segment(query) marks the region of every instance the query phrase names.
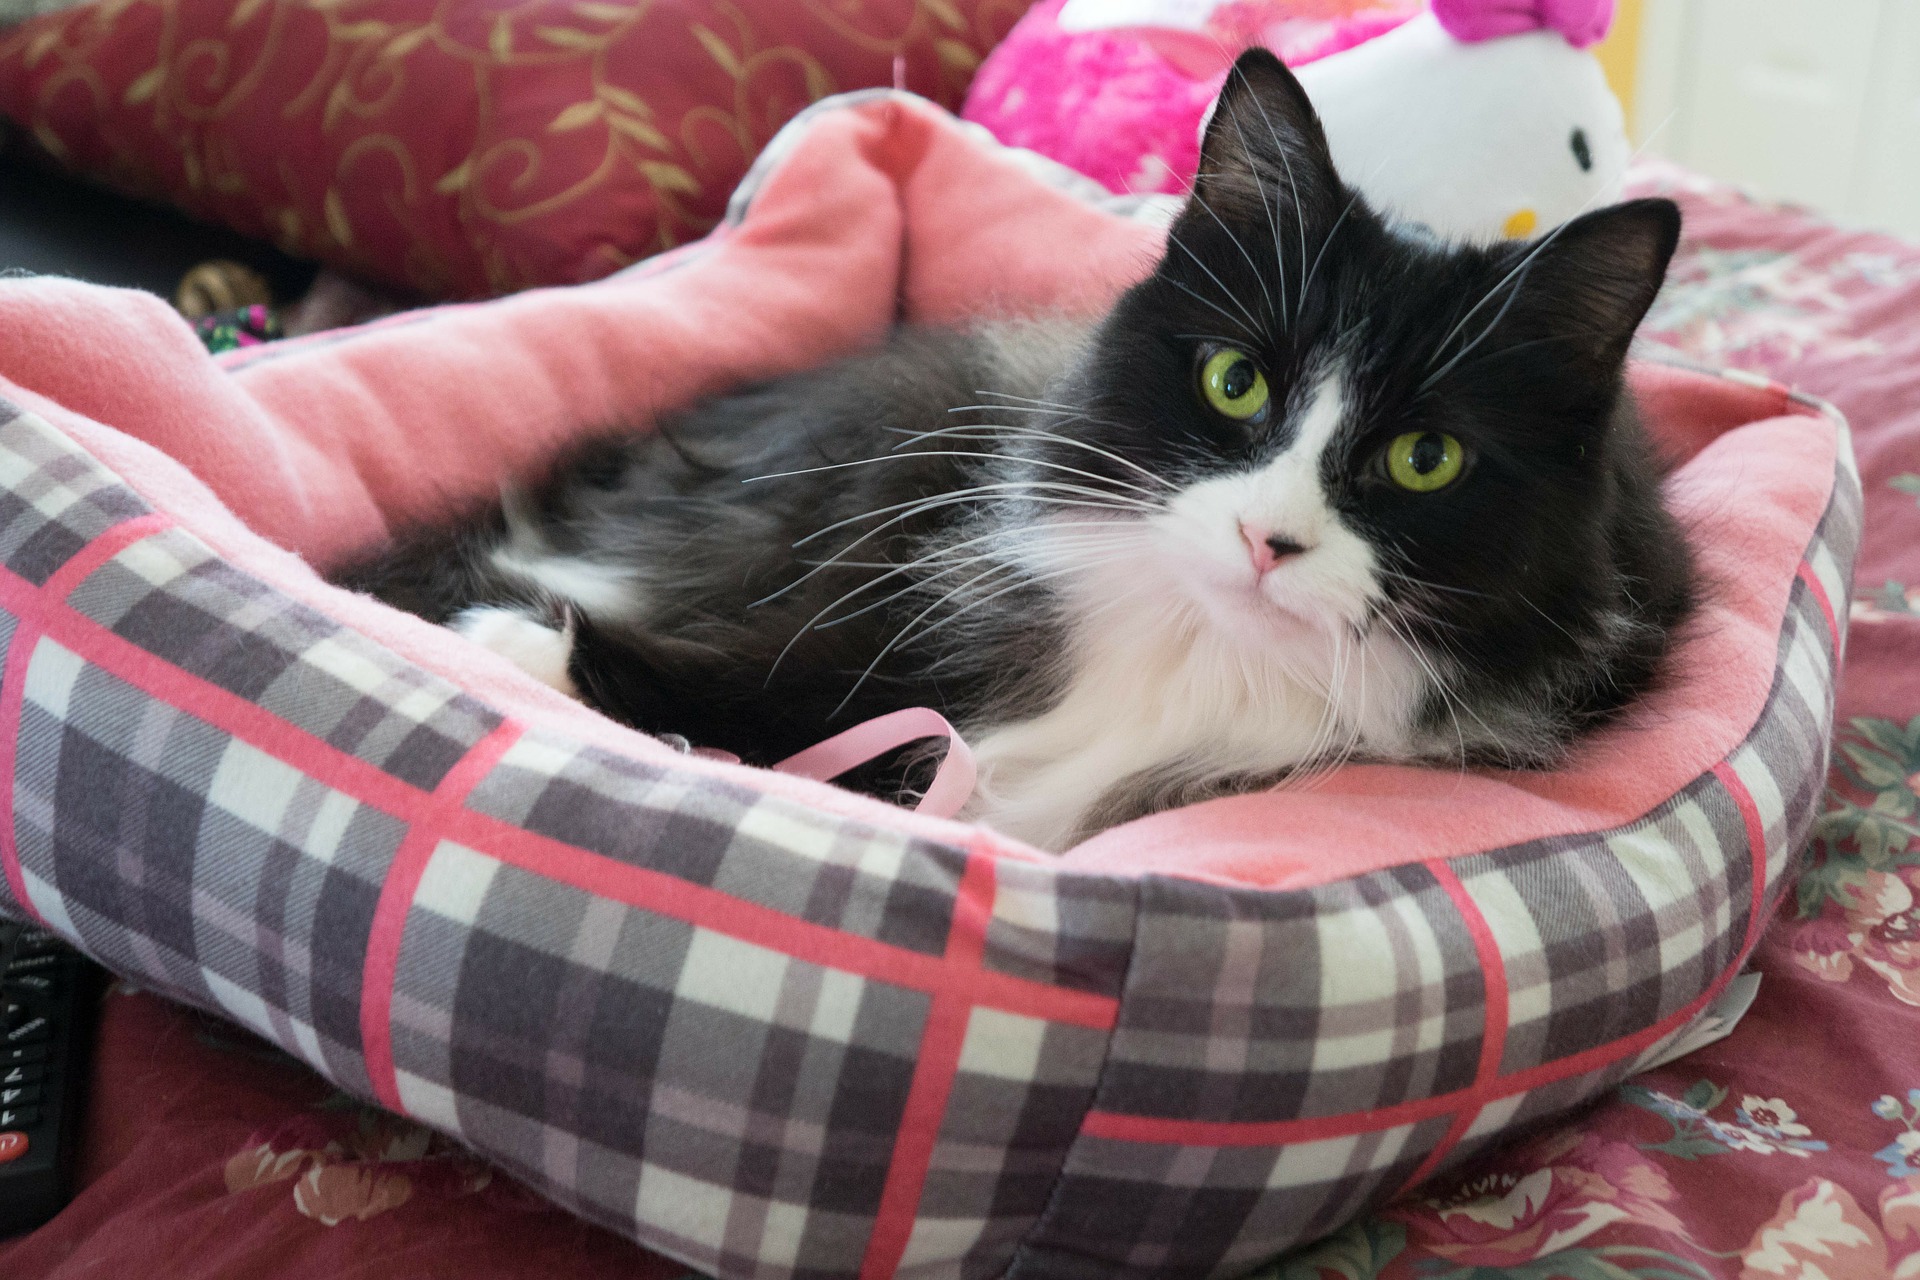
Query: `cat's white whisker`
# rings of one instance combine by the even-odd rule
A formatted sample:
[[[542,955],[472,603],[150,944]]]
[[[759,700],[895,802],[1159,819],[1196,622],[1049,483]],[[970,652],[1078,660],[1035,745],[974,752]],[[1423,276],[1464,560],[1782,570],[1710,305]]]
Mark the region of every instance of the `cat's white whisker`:
[[[823,630],[854,619],[925,587],[929,583],[955,570],[950,568],[917,580],[879,601],[871,603],[854,612],[826,622],[819,621],[823,616],[842,604],[892,578],[910,574],[913,570],[939,563],[942,558],[977,544],[1007,540],[1028,531],[995,530],[947,546],[943,546],[898,566],[845,594],[821,611],[803,629]],[[1049,531],[1075,527],[1112,528],[1111,522],[1096,521],[1072,523],[1054,522],[1044,527]],[[960,566],[991,558],[1009,559],[990,551],[965,558]],[[1057,551],[1057,547],[1040,552]]]
[[[1059,410],[1076,415],[1084,411],[1084,406],[1076,406],[1064,402],[975,387],[972,394],[1003,400],[1018,402],[1034,406]],[[984,406],[988,407],[1011,407],[1009,406]]]
[[[1501,739],[1480,715],[1460,697],[1451,684],[1436,667],[1421,645],[1390,617],[1384,615],[1390,629],[1397,635],[1407,651],[1428,676],[1434,690],[1441,697],[1453,720],[1459,747],[1457,766],[1464,773],[1470,755],[1459,713],[1463,710],[1485,733],[1489,742],[1499,744]]]
[[[984,495],[999,497],[1012,490],[1024,490],[1064,483],[1043,481],[1000,481],[912,500],[873,510],[835,522],[801,538],[792,544],[797,549],[827,534],[877,516],[903,511],[907,514],[878,527],[885,528],[915,514],[910,508],[918,508],[928,503],[939,503]],[[1109,509],[1154,511],[1158,509],[1145,504],[1123,499],[1121,495],[1096,494],[1105,500],[1099,503],[1078,503],[1072,505],[1099,506]]]
[[[1416,588],[1475,598],[1490,599],[1495,598],[1487,593],[1435,583],[1383,565],[1379,570],[1382,574]]]
[[[1201,208],[1211,216],[1245,259],[1263,293],[1269,315],[1277,319],[1285,312],[1286,286],[1283,266],[1280,281],[1282,292],[1280,309],[1276,311],[1272,294],[1251,253],[1213,207],[1199,192],[1195,181],[1188,181],[1186,185],[1191,202]],[[1277,243],[1278,229],[1264,187],[1259,188],[1271,233]],[[1226,105],[1236,133],[1240,133],[1237,109],[1230,102]],[[1246,143],[1242,134],[1243,148]]]
[[[1523,272],[1513,286],[1506,300],[1481,332],[1444,365],[1433,371],[1420,385],[1415,394],[1423,395],[1435,386],[1457,367],[1490,335],[1495,331],[1518,300],[1526,282],[1526,276]],[[1530,268],[1540,249],[1536,250],[1515,271]],[[1543,240],[1539,248],[1544,248],[1547,242]]]
[[[1256,189],[1259,193],[1272,240],[1276,247],[1281,243],[1281,235],[1276,217],[1264,183],[1256,182]],[[1230,100],[1223,100],[1228,112],[1229,119],[1243,152],[1250,157],[1253,153],[1242,128],[1237,104]],[[1282,254],[1275,255],[1281,293],[1280,315],[1285,313],[1288,295],[1287,274]],[[1258,276],[1257,266],[1254,273]],[[1210,204],[1207,209],[1212,212]]]
[[[1252,100],[1267,128],[1272,142],[1284,165],[1295,210],[1295,222],[1299,239],[1300,261],[1304,266],[1306,259],[1306,219],[1301,205],[1299,189],[1292,162],[1290,148],[1282,142],[1264,103],[1257,96]],[[1281,259],[1284,270],[1283,249],[1276,235],[1276,258]]]
[[[840,702],[827,717],[830,721],[840,713],[858,692],[860,688],[884,659],[900,645],[915,625],[937,610],[956,594],[995,574],[1012,571],[1014,566],[1001,561],[940,598],[916,615],[878,652]]]
[[[1003,455],[979,451],[949,450],[918,450],[909,452],[893,452],[847,462],[823,465],[819,467],[764,474],[742,478],[742,484],[829,472],[887,462],[933,457],[971,458],[1004,463],[1008,459]],[[1023,458],[1024,463],[1070,472],[1104,483],[1126,484],[1044,459]],[[1127,501],[1122,494],[1102,494],[1119,501]]]
[[[1082,571],[1080,566],[1038,575],[997,590],[987,597],[966,606],[953,615],[915,633],[912,629],[930,613],[951,598],[952,592],[915,617],[885,646],[868,667],[833,714],[837,714],[854,695],[860,686],[887,655],[904,643],[917,642],[973,611],[1015,590],[1050,581]],[[963,589],[974,584],[987,575],[983,574],[963,585]]]
[[[796,644],[810,631],[823,629],[868,612],[875,606],[870,606],[835,622],[822,625],[821,620],[834,609],[888,580],[912,573],[914,569],[938,562],[939,558],[981,543],[1005,539],[1014,531],[994,530],[957,543],[939,547],[903,564],[876,564],[852,566],[836,559],[818,562],[813,572],[835,567],[864,567],[881,568],[887,571],[840,596],[795,630],[770,666],[767,678],[769,684]],[[1114,527],[1114,521],[1054,521],[1045,526],[1050,530],[1092,528],[1106,530]],[[922,579],[889,597],[888,601],[924,588],[928,579]],[[796,582],[755,604],[768,603],[797,586]]]
[[[867,542],[887,529],[934,510],[975,501],[1008,501],[1005,490],[1032,488],[1028,482],[1007,482],[913,501],[871,511],[824,528],[792,544],[795,549],[833,531],[875,516],[898,511],[897,515],[860,535],[836,553],[784,587],[750,604],[748,608],[758,608],[782,597],[837,563],[841,555]],[[1115,504],[1060,498],[1049,495],[1026,493],[1015,500],[1036,504],[1123,511],[1127,508]]]
[[[1177,491],[1177,485],[1132,461],[1090,442],[1026,424],[962,424],[915,434],[915,439],[947,437],[992,439],[1001,438],[1029,439],[1056,442],[1087,451],[1126,467],[1170,491]],[[1161,496],[1131,483],[1105,477],[1098,477],[1104,482],[1123,484],[1156,499]],[[976,436],[968,433],[993,433]],[[1079,472],[1085,476],[1093,473]]]
[[[1251,328],[1222,307],[1182,282],[1169,278],[1165,281],[1195,300],[1215,311],[1237,327],[1254,343],[1262,342],[1263,336],[1255,326]]]
[[[1240,299],[1238,294],[1227,286],[1203,259],[1174,232],[1169,231],[1167,239],[1169,244],[1182,250],[1188,257],[1215,285],[1224,297],[1240,310],[1249,325],[1248,331],[1251,335],[1260,336],[1262,331],[1260,321]]]
[[[1340,715],[1337,693],[1344,681],[1345,648],[1341,641],[1341,633],[1337,629],[1331,633],[1334,652],[1330,679],[1320,681],[1309,676],[1306,682],[1318,686],[1323,698],[1321,711],[1314,730],[1302,754],[1302,765],[1288,777],[1290,782],[1296,777],[1311,781],[1319,771],[1319,764],[1339,727]]]
[[[1361,198],[1360,192],[1356,190],[1339,216],[1333,223],[1323,239],[1322,245],[1302,283],[1296,305],[1294,321],[1297,328],[1303,313],[1308,292],[1328,249],[1343,224]]]

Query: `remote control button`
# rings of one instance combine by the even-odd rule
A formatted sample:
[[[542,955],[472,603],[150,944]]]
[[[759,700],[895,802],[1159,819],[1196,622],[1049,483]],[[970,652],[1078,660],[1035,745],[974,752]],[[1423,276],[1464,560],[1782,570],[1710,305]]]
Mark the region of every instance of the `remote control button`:
[[[0,1043],[11,1047],[39,1042],[48,1038],[51,1033],[51,1024],[49,1019],[44,1016],[35,1016],[4,1033],[4,1037],[0,1037]]]
[[[39,1110],[37,1106],[0,1109],[0,1129],[21,1129],[30,1128],[39,1122]]]
[[[10,1108],[23,1106],[38,1105],[41,1100],[41,1084],[36,1084],[0,1088],[0,1108]]]
[[[12,1087],[36,1083],[44,1077],[46,1066],[42,1063],[32,1063],[0,1068],[0,1087]]]
[[[0,1132],[0,1164],[4,1164],[27,1155],[30,1145],[29,1136],[21,1131]]]
[[[50,1046],[44,1042],[36,1042],[23,1045],[15,1046],[0,1045],[0,1069],[23,1064],[35,1064],[42,1063],[49,1053]]]
[[[9,1033],[31,1020],[34,1015],[27,1005],[21,1001],[9,999],[0,1002],[0,1031]]]

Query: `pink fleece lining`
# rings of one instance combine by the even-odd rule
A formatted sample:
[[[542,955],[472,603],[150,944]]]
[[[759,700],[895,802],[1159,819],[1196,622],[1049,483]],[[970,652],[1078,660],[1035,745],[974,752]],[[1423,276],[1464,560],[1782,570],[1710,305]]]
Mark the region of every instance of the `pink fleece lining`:
[[[49,420],[225,558],[471,692],[527,726],[791,797],[813,806],[996,855],[1043,857],[999,836],[903,811],[815,782],[677,754],[547,690],[496,657],[421,622],[328,586],[314,573],[404,524],[482,500],[571,438],[615,422],[637,423],[736,381],[806,367],[877,340],[897,318],[951,323],[982,314],[1093,313],[1152,265],[1159,234],[1062,196],[935,108],[897,96],[818,114],[754,194],[745,219],[670,263],[589,285],[430,311],[214,362],[159,299],[52,279],[0,281],[0,394]],[[1715,591],[1664,688],[1627,722],[1596,737],[1560,772],[1526,775],[1351,766],[1310,789],[1231,798],[1153,817],[1103,834],[1065,855],[1071,865],[1291,888],[1543,836],[1611,827],[1638,817],[1713,768],[1745,738],[1770,689],[1787,595],[1834,480],[1837,428],[1776,390],[1647,367],[1634,375],[1653,427],[1685,464],[1674,484]]]

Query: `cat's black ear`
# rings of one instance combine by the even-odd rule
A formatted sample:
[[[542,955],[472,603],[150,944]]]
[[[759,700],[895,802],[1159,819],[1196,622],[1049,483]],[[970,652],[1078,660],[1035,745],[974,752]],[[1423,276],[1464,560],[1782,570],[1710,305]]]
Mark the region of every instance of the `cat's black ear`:
[[[1341,190],[1323,128],[1305,90],[1284,63],[1269,50],[1255,46],[1241,55],[1230,71],[1206,127],[1193,194],[1223,216],[1291,218],[1297,209],[1310,218],[1309,210],[1333,200]]]
[[[1538,248],[1537,256],[1517,276],[1520,310],[1551,331],[1561,355],[1613,367],[1624,359],[1636,330],[1658,294],[1681,234],[1681,210],[1668,199],[1651,198],[1631,201],[1587,214],[1564,225]]]

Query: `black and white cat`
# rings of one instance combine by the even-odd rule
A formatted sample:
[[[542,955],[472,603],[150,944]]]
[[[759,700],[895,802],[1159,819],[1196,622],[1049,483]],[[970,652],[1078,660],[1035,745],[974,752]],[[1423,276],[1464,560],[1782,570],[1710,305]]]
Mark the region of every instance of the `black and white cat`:
[[[1147,811],[1322,769],[1347,758],[1542,768],[1648,688],[1695,597],[1692,564],[1622,378],[1630,337],[1657,292],[1680,230],[1673,203],[1646,199],[1586,214],[1534,244],[1455,245],[1385,222],[1338,177],[1310,102],[1280,61],[1256,50],[1238,60],[1207,131],[1200,176],[1157,268],[1096,324],[1036,321],[958,332],[902,331],[882,350],[695,406],[650,433],[603,438],[504,509],[412,537],[342,580],[475,639],[619,720],[770,763],[862,719],[910,705],[939,708],[973,744],[981,780],[968,815],[1048,849]]]

